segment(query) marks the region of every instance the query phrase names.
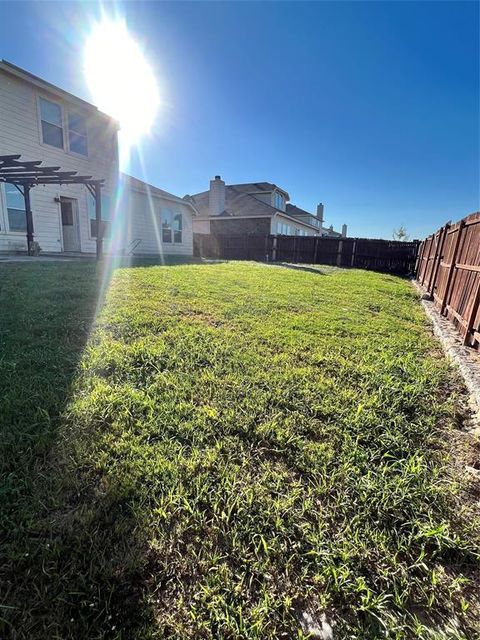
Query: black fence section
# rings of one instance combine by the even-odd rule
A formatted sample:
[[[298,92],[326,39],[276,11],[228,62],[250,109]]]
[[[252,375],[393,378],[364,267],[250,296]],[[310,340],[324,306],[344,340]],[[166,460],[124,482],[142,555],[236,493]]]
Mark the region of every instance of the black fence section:
[[[257,234],[212,235],[200,234],[194,234],[194,256],[206,258],[219,259],[266,261],[271,261],[271,247],[272,243],[271,239],[273,236]]]
[[[414,274],[419,245],[419,241],[407,242],[345,237],[337,238],[314,236],[255,235],[251,234],[217,235],[194,234],[194,255],[198,257],[217,259],[229,259],[334,265],[344,267],[354,267],[406,275]]]

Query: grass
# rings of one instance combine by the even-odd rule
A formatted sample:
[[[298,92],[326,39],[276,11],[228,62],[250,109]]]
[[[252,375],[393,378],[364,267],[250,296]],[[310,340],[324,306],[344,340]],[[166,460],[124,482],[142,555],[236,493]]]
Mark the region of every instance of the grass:
[[[478,565],[478,525],[459,501],[464,480],[448,459],[451,436],[459,426],[458,395],[462,390],[431,338],[422,311],[408,282],[391,276],[354,270],[316,269],[312,272],[246,263],[125,268],[115,271],[105,300],[95,317],[101,275],[91,263],[5,265],[0,272],[1,490],[0,637],[19,639],[288,639],[309,637],[299,622],[304,612],[333,624],[334,638],[469,638],[479,637],[478,597],[471,582]]]

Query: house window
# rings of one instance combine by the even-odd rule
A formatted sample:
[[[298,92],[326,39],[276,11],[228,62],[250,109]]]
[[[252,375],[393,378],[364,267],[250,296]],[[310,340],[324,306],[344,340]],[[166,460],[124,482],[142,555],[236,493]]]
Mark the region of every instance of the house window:
[[[107,194],[101,194],[101,217],[102,237],[106,238],[110,237],[111,229],[111,214],[110,199]],[[95,205],[95,200],[90,193],[87,196],[87,204],[91,238],[97,238],[97,227]]]
[[[43,98],[40,98],[40,109],[42,136],[42,141],[46,144],[62,149],[64,149],[62,117],[62,113],[60,105],[49,101]]]
[[[285,200],[283,195],[275,191],[274,196],[274,204],[275,208],[276,208],[283,211],[285,210]]]
[[[5,189],[9,231],[26,232],[27,227],[26,222],[26,216],[24,198],[22,194],[18,190],[14,184],[5,184]]]
[[[162,242],[165,243],[174,243],[178,244],[182,243],[183,223],[182,214],[173,212],[173,211],[166,209],[162,209],[161,214]]]
[[[293,232],[293,228],[289,225],[287,223],[277,222],[277,234],[284,235],[291,235]]]
[[[175,243],[182,243],[182,214],[174,214],[173,220],[174,242]]]
[[[88,155],[87,146],[87,140],[86,121],[84,116],[75,112],[69,111],[68,116],[68,124],[69,146],[70,151],[86,156]]]

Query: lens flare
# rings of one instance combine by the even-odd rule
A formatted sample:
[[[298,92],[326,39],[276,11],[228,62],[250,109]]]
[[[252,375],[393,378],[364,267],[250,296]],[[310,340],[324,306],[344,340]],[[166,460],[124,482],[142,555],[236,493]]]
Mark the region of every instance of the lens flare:
[[[160,95],[155,75],[140,46],[130,34],[123,21],[104,18],[98,23],[94,25],[86,42],[84,54],[84,70],[86,81],[93,99],[97,107],[120,122],[120,137],[127,146],[131,146],[152,129],[160,104]]]

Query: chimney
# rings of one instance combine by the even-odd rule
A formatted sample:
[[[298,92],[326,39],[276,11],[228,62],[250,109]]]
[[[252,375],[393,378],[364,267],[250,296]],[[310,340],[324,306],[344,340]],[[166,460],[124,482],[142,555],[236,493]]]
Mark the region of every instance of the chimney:
[[[342,237],[346,237],[347,235],[347,226],[348,225],[344,224],[342,226]]]
[[[317,206],[317,217],[320,221],[320,224],[323,225],[324,219],[324,207],[323,203],[319,203]]]
[[[214,179],[210,181],[209,200],[209,208],[210,214],[215,216],[219,215],[223,213],[225,209],[225,183],[218,174]]]

